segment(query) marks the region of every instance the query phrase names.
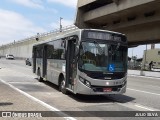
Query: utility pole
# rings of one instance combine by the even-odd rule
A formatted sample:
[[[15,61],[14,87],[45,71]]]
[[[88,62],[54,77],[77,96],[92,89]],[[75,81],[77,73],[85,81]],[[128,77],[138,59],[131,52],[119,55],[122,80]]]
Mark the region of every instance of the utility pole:
[[[146,46],[145,55],[144,66],[144,70],[146,66],[146,62],[147,52],[147,43]]]
[[[62,27],[61,20],[64,18],[60,17],[60,32],[62,32]]]
[[[131,63],[131,69],[135,68],[134,67],[134,62],[133,58],[134,60],[133,56],[133,52],[134,48],[132,48],[132,54],[131,61],[132,65]]]

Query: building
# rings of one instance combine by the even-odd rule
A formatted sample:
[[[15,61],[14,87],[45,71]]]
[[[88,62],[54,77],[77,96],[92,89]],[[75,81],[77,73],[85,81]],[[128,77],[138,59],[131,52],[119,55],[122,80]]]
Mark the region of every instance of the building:
[[[93,28],[104,29],[118,32],[126,34],[128,41],[129,46],[134,47],[132,46],[140,45],[156,43],[159,43],[160,39],[160,33],[159,35],[160,27],[160,0],[78,0],[77,8],[77,12],[75,21],[75,25],[80,28]]]
[[[149,68],[149,64],[152,60],[153,62],[153,68],[158,69],[160,69],[160,49],[158,48],[154,49],[146,50],[144,52],[142,64],[142,69],[144,69],[148,70]]]

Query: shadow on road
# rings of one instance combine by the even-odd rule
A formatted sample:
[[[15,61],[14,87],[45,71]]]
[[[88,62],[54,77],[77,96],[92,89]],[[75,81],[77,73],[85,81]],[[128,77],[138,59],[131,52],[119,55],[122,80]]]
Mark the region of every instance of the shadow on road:
[[[59,90],[58,86],[48,81],[42,81],[44,84],[58,91],[59,91]]]
[[[129,96],[117,94],[118,95],[114,94],[116,95],[87,95],[75,94],[77,95],[70,93],[68,93],[68,96],[75,100],[79,102],[90,103],[99,103],[114,102],[125,103],[134,101],[136,99],[134,98]],[[59,91],[58,86],[52,83],[47,81],[43,81],[43,83],[52,88],[58,91]]]
[[[9,102],[0,102],[0,106],[4,106],[13,105],[13,103]]]
[[[76,94],[78,95],[70,94],[69,95],[69,96],[79,102],[92,103],[100,103],[113,102],[117,102],[124,103],[131,102],[136,99],[134,98],[129,96],[123,95],[84,95]]]
[[[123,103],[132,102],[136,99],[130,96],[118,94],[116,95],[110,95],[110,97],[108,97],[116,102]]]

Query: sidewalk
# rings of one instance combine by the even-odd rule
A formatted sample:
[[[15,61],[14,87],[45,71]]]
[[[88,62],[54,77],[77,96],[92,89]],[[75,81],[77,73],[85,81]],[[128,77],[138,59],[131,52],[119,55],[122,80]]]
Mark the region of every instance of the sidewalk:
[[[13,112],[14,113],[17,111],[22,112],[28,111],[32,113],[36,113],[37,115],[37,117],[31,117],[27,119],[42,120],[48,120],[52,119],[53,120],[58,120],[56,119],[60,120],[64,118],[57,117],[59,118],[53,117],[42,117],[41,114],[37,114],[38,112],[45,111],[50,111],[49,109],[43,106],[35,101],[32,100],[27,97],[19,92],[15,90],[1,81],[1,78],[0,81],[0,92],[1,90],[0,95],[0,119],[5,119],[9,120],[13,119]],[[19,117],[15,117],[14,120],[16,118],[16,120],[19,119],[17,120],[26,119],[22,117],[19,118]],[[8,113],[9,113],[12,117],[9,117],[8,118]],[[15,114],[14,115],[18,115],[19,114]],[[4,116],[5,115],[7,116]]]
[[[11,111],[9,110],[16,111],[36,111],[38,110],[45,111],[49,110],[44,107],[40,105],[34,101],[33,101],[20,93],[17,91],[11,88],[7,85],[6,85],[0,81],[0,91],[1,91],[0,95],[1,93],[0,98],[0,111]]]
[[[158,70],[152,71],[148,71],[134,70],[128,70],[128,75],[133,75],[142,76],[151,77],[160,78],[160,72],[156,71]]]

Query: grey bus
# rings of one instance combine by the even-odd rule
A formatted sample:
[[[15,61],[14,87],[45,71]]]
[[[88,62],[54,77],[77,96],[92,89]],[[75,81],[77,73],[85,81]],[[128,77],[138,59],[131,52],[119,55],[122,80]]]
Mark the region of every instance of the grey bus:
[[[33,47],[33,71],[38,77],[39,81],[49,81],[54,84],[58,86],[60,91],[65,94],[69,91],[75,94],[95,95],[112,94],[121,94],[125,93],[126,89],[127,81],[127,62],[128,56],[127,58],[128,44],[127,39],[125,35],[120,33],[105,30],[91,29],[78,29],[74,31],[63,35],[52,38],[50,40],[35,44]]]

